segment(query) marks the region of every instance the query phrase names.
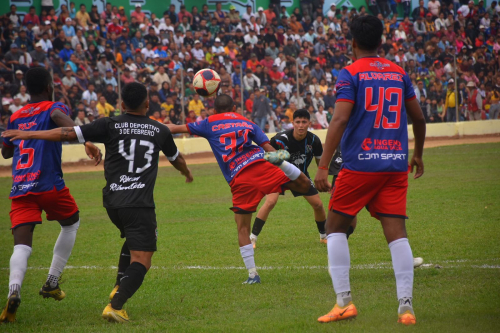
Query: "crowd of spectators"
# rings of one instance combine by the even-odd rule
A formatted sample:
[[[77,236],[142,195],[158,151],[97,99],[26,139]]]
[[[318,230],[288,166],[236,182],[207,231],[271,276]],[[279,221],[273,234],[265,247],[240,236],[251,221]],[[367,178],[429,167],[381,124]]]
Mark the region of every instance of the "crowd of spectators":
[[[0,69],[1,125],[5,126],[10,115],[29,102],[24,80],[25,73],[30,67],[43,66],[53,71],[55,99],[68,105],[77,124],[85,124],[99,117],[107,117],[119,113],[119,85],[137,81],[148,85],[151,118],[164,123],[186,123],[203,119],[213,113],[214,98],[202,98],[196,94],[192,84],[194,74],[201,68],[211,68],[219,73],[222,82],[220,92],[230,94],[238,106],[238,112],[253,120],[268,133],[290,128],[293,112],[303,107],[310,111],[313,129],[327,128],[335,108],[335,83],[341,69],[352,62],[351,36],[349,32],[349,22],[358,15],[366,15],[368,11],[379,17],[385,27],[379,55],[402,66],[409,73],[427,122],[456,121],[456,114],[463,120],[497,119],[500,108],[500,77],[498,73],[500,42],[499,16],[500,8],[495,1],[486,9],[483,2],[449,0],[445,1],[432,0],[412,10],[410,0],[366,0],[367,5],[356,9],[338,8],[333,4],[325,15],[322,1],[302,0],[300,7],[294,8],[291,14],[272,1],[268,8],[259,7],[255,12],[250,5],[240,14],[232,4],[226,12],[218,2],[215,11],[209,13],[207,5],[190,8],[170,6],[165,12],[146,15],[139,4],[130,14],[109,2],[101,13],[95,5],[89,9],[83,4],[78,7],[72,2],[57,12],[50,6],[43,6],[39,14],[33,6],[24,17],[17,14],[17,6],[11,5],[10,12],[0,17],[1,33]],[[398,20],[397,10],[405,15]]]

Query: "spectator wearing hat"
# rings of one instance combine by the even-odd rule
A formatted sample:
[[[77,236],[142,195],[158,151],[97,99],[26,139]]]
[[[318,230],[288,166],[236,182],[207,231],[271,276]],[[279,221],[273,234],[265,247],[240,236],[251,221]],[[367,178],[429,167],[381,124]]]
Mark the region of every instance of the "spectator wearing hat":
[[[440,117],[441,117],[442,121],[455,122],[456,120],[456,100],[455,83],[454,79],[449,79],[448,81],[444,107],[443,106],[443,111]]]
[[[482,111],[483,101],[482,97],[477,88],[475,83],[470,80],[467,84],[467,90],[468,94],[467,103],[468,108],[469,120],[475,121],[476,120],[481,120],[481,115]]]
[[[120,35],[116,40],[116,42],[119,46],[123,42],[125,43],[127,51],[128,50],[132,50],[132,42],[130,38],[129,37],[129,32],[126,28],[122,28]],[[140,33],[139,31],[139,35],[140,37]],[[136,32],[137,34],[137,31]]]
[[[69,17],[65,19],[65,23],[62,27],[62,31],[63,30],[67,41],[70,41],[73,36],[75,36],[75,30],[72,24],[73,22],[71,18]]]
[[[130,16],[135,18],[139,24],[140,24],[144,23],[145,15],[145,13],[143,12],[140,4],[136,4],[135,7],[134,11],[132,12]]]
[[[35,44],[35,50],[30,53],[30,55],[33,61],[37,63],[38,66],[47,67],[48,67],[48,63],[46,54],[43,49],[42,47],[42,43],[40,41]]]
[[[267,25],[267,18],[264,12],[264,11],[263,7],[258,7],[256,17],[256,19],[260,19],[260,22],[261,26],[266,27]]]

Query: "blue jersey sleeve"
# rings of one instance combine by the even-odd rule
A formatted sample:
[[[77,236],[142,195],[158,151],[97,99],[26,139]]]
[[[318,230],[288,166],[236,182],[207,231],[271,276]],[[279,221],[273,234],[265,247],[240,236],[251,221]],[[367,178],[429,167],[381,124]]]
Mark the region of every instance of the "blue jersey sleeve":
[[[70,112],[68,107],[63,103],[59,102],[57,102],[53,104],[49,110],[50,112],[50,114],[51,116],[54,111],[59,110],[68,116],[70,116]]]
[[[212,131],[209,131],[209,127],[208,118],[205,119],[197,122],[187,124],[187,127],[190,133],[190,134],[195,135],[202,137],[207,138],[209,134]]]
[[[348,102],[355,103],[356,97],[356,91],[353,78],[347,69],[342,69],[339,74],[338,78],[336,82],[336,92],[337,102]]]
[[[404,97],[405,101],[409,101],[415,98],[416,98],[415,92],[410,78],[409,77],[407,73],[404,74],[403,79],[405,92],[404,90]]]
[[[253,130],[250,137],[252,140],[254,142],[261,146],[266,143],[269,143],[269,139],[268,138],[262,130],[262,129],[252,122]]]

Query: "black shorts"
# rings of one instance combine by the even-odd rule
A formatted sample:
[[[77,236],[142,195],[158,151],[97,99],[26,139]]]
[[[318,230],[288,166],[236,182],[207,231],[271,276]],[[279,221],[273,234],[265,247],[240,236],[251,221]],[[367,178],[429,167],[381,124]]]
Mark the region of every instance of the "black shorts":
[[[313,182],[310,178],[311,185],[308,192],[306,193],[302,193],[291,190],[290,190],[294,197],[305,196],[311,196],[319,194],[319,193],[315,187]]]
[[[124,208],[116,209],[106,208],[108,215],[113,223],[121,231],[121,238],[126,238],[128,249],[134,251],[157,251],[157,226],[155,210],[154,208],[135,208]]]

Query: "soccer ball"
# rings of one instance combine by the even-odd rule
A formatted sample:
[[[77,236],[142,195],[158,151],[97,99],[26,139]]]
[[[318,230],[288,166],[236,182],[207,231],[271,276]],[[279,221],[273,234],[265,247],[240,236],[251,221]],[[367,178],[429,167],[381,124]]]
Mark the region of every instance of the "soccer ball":
[[[217,93],[220,87],[221,81],[220,77],[216,71],[209,69],[202,69],[196,73],[193,80],[193,84],[196,91],[200,96],[207,97],[211,96]]]

